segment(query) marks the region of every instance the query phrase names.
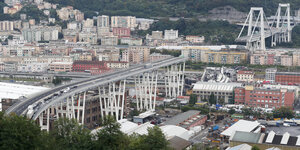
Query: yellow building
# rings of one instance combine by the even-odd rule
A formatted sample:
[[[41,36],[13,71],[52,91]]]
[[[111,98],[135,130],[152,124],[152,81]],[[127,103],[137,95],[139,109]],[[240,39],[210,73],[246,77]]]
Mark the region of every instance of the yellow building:
[[[221,51],[207,51],[204,53],[203,62],[210,63],[230,64],[238,64],[247,62],[248,57],[248,53],[245,51],[231,51],[223,50]]]

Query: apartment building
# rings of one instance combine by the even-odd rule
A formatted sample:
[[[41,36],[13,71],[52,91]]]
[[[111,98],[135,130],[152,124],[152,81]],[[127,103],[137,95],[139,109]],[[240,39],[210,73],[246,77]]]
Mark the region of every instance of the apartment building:
[[[117,38],[130,37],[131,35],[130,28],[113,28],[112,33],[113,31],[113,35],[119,37]]]
[[[240,82],[253,82],[254,80],[254,72],[250,71],[239,70],[237,73],[237,81]]]
[[[238,64],[245,63],[247,62],[248,52],[246,51],[236,51],[226,50],[223,50],[219,51],[207,51],[202,54],[205,56],[201,57],[201,56],[199,57],[203,58],[202,62],[211,63],[228,64]]]
[[[57,72],[71,72],[72,70],[72,68],[73,62],[52,62],[51,64],[50,62],[49,69],[50,71]]]
[[[48,68],[48,64],[46,63],[32,63],[28,64],[18,64],[17,69],[18,72],[27,72],[40,73],[47,72]]]
[[[113,69],[114,69],[129,68],[129,62],[119,61],[106,61],[108,68]]]
[[[269,88],[250,86],[247,86],[243,87],[238,87],[234,89],[235,97],[235,104],[242,104],[251,107],[273,108],[278,108],[283,106],[292,107],[293,107],[294,102],[295,98],[295,92],[296,91],[282,88]]]
[[[58,40],[58,34],[61,27],[53,26],[55,27],[45,26],[37,26],[39,27],[27,28],[22,30],[22,35],[24,39],[25,40],[29,42],[47,41],[54,40]]]
[[[0,21],[0,31],[13,31],[14,29],[14,22],[12,21]]]
[[[130,28],[132,30],[137,27],[136,18],[137,17],[129,16],[112,16],[111,19],[111,26],[112,28],[117,27],[126,28]]]
[[[131,63],[139,63],[148,62],[150,59],[150,47],[144,46],[130,46],[128,49],[122,52],[122,61],[125,61]]]
[[[103,15],[102,16],[98,16],[97,19],[97,27],[109,27],[109,16]]]
[[[174,30],[172,29],[170,30],[165,30],[164,33],[164,39],[167,40],[173,40],[178,38],[178,30]]]
[[[109,46],[118,45],[118,37],[116,36],[106,36],[102,38],[101,39],[101,45]]]

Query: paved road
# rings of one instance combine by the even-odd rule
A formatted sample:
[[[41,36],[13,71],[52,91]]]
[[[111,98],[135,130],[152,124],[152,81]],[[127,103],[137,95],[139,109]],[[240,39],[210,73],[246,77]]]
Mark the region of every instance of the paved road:
[[[202,143],[205,138],[206,136],[207,138],[208,132],[209,127],[208,129],[208,127],[202,130],[189,140],[190,141],[195,144],[200,143]]]

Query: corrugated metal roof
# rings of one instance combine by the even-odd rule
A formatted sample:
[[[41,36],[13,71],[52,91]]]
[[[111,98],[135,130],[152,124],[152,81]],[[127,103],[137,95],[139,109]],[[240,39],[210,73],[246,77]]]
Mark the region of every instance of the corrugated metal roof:
[[[257,133],[247,132],[236,131],[231,140],[236,141],[250,143],[258,143],[259,140],[261,136],[261,133]]]
[[[296,145],[299,146],[300,146],[300,134],[298,137],[297,135],[297,140]]]
[[[230,148],[227,150],[251,150],[252,146],[251,146],[247,144],[240,144],[242,145],[238,145]]]
[[[189,111],[182,113],[179,114],[173,117],[169,120],[168,120],[162,124],[169,125],[178,125],[178,124],[183,122],[189,118],[200,113],[200,111],[194,110],[189,110]]]
[[[227,136],[233,136],[236,131],[239,131],[250,132],[256,128],[261,124],[256,121],[238,120],[240,121],[237,122],[233,125],[227,129],[222,132],[221,134]]]
[[[8,83],[0,82],[0,98],[5,99],[3,98],[14,99],[18,99],[19,97],[24,96],[26,97],[33,94],[44,91],[48,89],[50,89],[49,88],[37,86],[25,85],[20,84]]]
[[[287,144],[290,137],[290,134],[287,132],[286,131],[283,135],[282,139],[280,143],[281,144]]]
[[[270,131],[270,134],[269,132],[267,138],[265,142],[268,143],[272,143],[273,139],[275,136],[275,132],[274,131]]]
[[[243,85],[240,83],[222,83],[206,82],[196,82],[198,83],[194,84],[193,90],[198,91],[214,91],[229,92],[234,91],[232,90],[236,87],[239,87]]]

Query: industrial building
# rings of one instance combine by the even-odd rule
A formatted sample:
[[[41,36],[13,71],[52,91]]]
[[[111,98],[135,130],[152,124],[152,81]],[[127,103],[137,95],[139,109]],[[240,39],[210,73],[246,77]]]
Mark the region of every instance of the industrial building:
[[[200,100],[208,100],[211,95],[213,94],[217,100],[223,99],[225,103],[230,103],[228,102],[233,101],[233,92],[235,87],[241,87],[242,85],[242,83],[222,83],[204,82],[196,82],[193,88],[193,94],[196,94]]]
[[[281,150],[299,150],[300,148],[300,137],[298,136],[291,136],[290,133],[286,132],[283,135],[277,134],[273,131],[272,131],[268,133],[262,133],[258,132],[254,133],[252,132],[238,131],[233,134],[233,135],[230,139],[229,145],[232,147],[242,144],[247,144],[251,146],[256,146],[261,149],[270,149],[274,150],[274,147]]]
[[[234,89],[235,99],[235,104],[242,104],[246,106],[252,107],[273,108],[278,108],[282,106],[284,106],[293,107],[293,106],[295,99],[295,91],[293,90],[282,88],[270,88],[258,87],[250,86],[246,86],[244,87],[238,87]]]
[[[189,111],[182,113],[179,114],[175,116],[163,123],[165,125],[174,125],[179,126],[188,130],[189,130],[193,127],[203,125],[206,121],[207,120],[207,116],[206,115],[202,115],[201,116],[200,111],[194,110],[189,110]]]

